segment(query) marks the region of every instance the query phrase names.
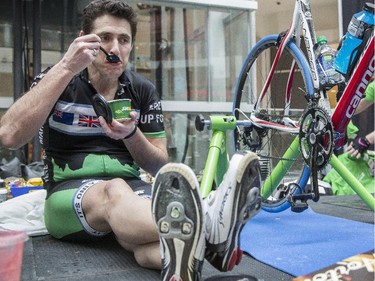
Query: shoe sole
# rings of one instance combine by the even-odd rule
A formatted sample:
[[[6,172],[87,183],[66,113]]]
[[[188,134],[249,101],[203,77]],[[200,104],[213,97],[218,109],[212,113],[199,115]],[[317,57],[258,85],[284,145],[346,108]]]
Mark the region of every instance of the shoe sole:
[[[203,253],[200,261],[195,257],[196,249],[199,245],[200,239],[205,234],[201,233],[204,225],[201,199],[199,193],[199,186],[194,173],[191,169],[182,164],[167,164],[160,170],[155,182],[152,199],[152,209],[154,218],[160,237],[163,260],[162,280],[170,281],[175,280],[200,280],[200,274],[203,262]]]
[[[210,262],[218,269],[222,271],[228,271],[232,270],[234,266],[240,263],[242,256],[242,251],[239,246],[239,235],[244,225],[248,221],[260,211],[261,204],[260,189],[260,174],[258,157],[255,153],[249,152],[244,155],[240,161],[236,176],[236,192],[234,196],[237,200],[234,205],[232,214],[233,222],[227,239],[224,243],[217,245],[208,245],[208,246],[212,252],[219,252],[215,257],[214,255]],[[249,186],[244,186],[245,182],[249,183]],[[217,255],[225,255],[218,258]]]
[[[260,183],[261,185],[260,178],[261,178],[260,173],[258,156],[254,153],[250,152],[242,159],[241,158],[241,163],[240,168],[236,176],[237,184],[241,184],[243,182],[244,176],[251,176],[247,171],[251,168],[251,174],[255,177],[251,179],[250,188],[247,193],[246,199],[240,212],[240,223],[244,224],[252,217],[260,211],[261,204],[260,189]],[[239,200],[243,199],[243,197],[239,196]]]

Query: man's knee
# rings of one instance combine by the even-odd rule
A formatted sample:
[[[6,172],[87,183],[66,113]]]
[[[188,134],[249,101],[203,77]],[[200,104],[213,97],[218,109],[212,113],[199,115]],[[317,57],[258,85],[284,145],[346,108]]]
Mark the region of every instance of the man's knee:
[[[104,195],[108,201],[115,201],[120,199],[123,195],[129,192],[133,192],[132,190],[124,180],[120,178],[116,178],[106,182],[104,188]]]

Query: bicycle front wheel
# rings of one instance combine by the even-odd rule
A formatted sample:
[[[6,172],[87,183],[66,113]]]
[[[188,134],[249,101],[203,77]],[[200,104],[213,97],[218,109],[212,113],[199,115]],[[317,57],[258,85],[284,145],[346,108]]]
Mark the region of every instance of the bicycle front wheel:
[[[309,177],[309,170],[305,166],[299,150],[298,139],[297,140],[299,121],[314,90],[309,65],[302,51],[291,41],[287,43],[276,64],[267,89],[265,90],[266,81],[269,74],[279,46],[279,35],[270,35],[259,41],[249,53],[244,63],[237,81],[233,106],[233,114],[238,120],[251,118],[254,125],[250,127],[238,127],[234,134],[234,144],[236,150],[250,150],[256,152],[260,158],[262,182],[263,209],[273,212],[277,212],[288,208],[290,204],[287,199],[290,193],[298,193],[300,189],[305,187]]]

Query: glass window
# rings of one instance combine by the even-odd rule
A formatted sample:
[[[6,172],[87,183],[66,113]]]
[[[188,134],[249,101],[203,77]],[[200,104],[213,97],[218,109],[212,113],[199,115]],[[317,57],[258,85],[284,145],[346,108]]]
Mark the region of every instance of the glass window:
[[[250,9],[245,9],[225,7],[225,1],[218,6],[204,5],[202,1],[197,1],[197,5],[192,4],[184,5],[179,1],[147,1],[142,5],[138,0],[125,1],[137,11],[139,24],[137,35],[131,58],[129,67],[145,76],[155,84],[160,94],[164,108],[171,157],[171,161],[184,161],[198,171],[202,169],[209,142],[209,132],[197,133],[194,127],[195,113],[229,113],[237,76],[250,45]],[[41,2],[42,22],[41,32],[42,44],[42,69],[54,64],[61,58],[80,30],[80,13],[90,0],[66,0],[62,1],[45,0]],[[12,73],[13,53],[13,0],[2,0],[0,6],[0,77],[2,82],[0,86],[0,99],[3,111],[13,102],[13,77]],[[32,62],[32,18],[33,14],[32,1],[23,1],[22,8],[25,14],[23,21],[23,68],[26,68],[24,81],[20,81],[26,90],[33,75]],[[226,109],[222,110],[224,106],[216,106],[223,103]],[[208,101],[214,106],[206,106]]]
[[[160,91],[163,101],[206,101],[231,102],[235,85],[237,74],[250,45],[249,18],[249,10],[227,9],[213,9],[200,5],[187,8],[158,6],[142,5],[138,4],[139,12],[139,30],[136,41],[136,46],[134,54],[134,69],[142,73],[155,83]]]

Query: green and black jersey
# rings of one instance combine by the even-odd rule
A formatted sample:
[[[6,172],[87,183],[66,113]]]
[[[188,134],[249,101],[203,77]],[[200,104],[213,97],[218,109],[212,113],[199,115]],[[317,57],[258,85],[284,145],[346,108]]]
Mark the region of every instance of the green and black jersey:
[[[73,78],[60,97],[40,131],[40,138],[44,151],[45,172],[44,176],[45,186],[50,194],[53,188],[57,184],[70,179],[79,179],[96,177],[130,177],[139,178],[139,169],[122,140],[114,140],[105,135],[101,127],[92,105],[92,98],[97,92],[88,79],[88,72],[84,70]],[[166,137],[164,129],[162,109],[159,96],[153,84],[142,76],[134,72],[126,70],[119,79],[120,86],[115,99],[130,98],[132,109],[136,110],[138,114],[137,125],[147,138],[162,138]],[[34,80],[34,84],[41,80],[48,69]]]

